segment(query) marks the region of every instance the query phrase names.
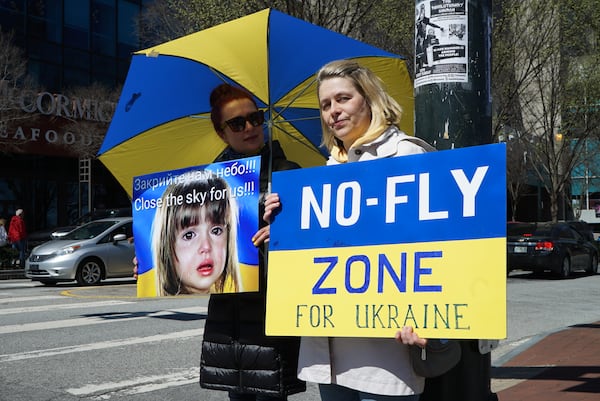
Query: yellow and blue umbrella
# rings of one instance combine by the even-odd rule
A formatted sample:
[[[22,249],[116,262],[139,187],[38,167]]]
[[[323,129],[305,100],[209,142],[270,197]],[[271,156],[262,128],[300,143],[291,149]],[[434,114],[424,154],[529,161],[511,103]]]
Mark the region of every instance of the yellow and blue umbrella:
[[[404,58],[272,9],[265,10],[237,19],[134,53],[126,80],[110,126],[98,154],[100,159],[131,196],[133,177],[151,173],[211,163],[224,149],[225,145],[215,133],[210,121],[209,93],[219,84],[225,82],[240,86],[252,93],[260,107],[266,111],[267,138],[280,142],[288,158],[305,167],[323,165],[327,155],[320,146],[321,130],[315,80],[315,72],[327,62],[338,59],[355,59],[372,70],[384,81],[389,92],[404,108],[402,129],[411,135],[413,131],[413,87]]]

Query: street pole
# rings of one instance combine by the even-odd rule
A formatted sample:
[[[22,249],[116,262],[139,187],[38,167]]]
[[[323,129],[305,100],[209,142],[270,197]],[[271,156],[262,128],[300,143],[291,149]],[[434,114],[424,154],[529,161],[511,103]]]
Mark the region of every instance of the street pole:
[[[78,217],[80,217],[84,214],[82,210],[83,199],[82,186],[86,186],[87,194],[87,212],[92,212],[92,192],[91,169],[91,159],[88,157],[84,158],[79,158],[79,194]]]
[[[426,140],[440,150],[492,143],[491,112],[491,0],[415,0],[415,94],[415,132],[417,136]],[[425,390],[420,401],[488,401],[497,400],[497,396],[491,390],[491,350],[496,343],[483,340],[461,340],[462,357],[457,366],[442,376],[426,380]]]

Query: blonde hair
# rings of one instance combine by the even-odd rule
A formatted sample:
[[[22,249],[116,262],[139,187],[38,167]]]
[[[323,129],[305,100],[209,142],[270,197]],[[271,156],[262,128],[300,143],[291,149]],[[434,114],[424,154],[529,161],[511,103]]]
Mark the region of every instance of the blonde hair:
[[[152,228],[152,246],[154,266],[157,270],[157,287],[158,295],[169,295],[188,294],[192,292],[182,284],[175,267],[175,260],[177,256],[175,252],[176,234],[182,229],[198,224],[201,217],[200,209],[205,208],[205,215],[212,223],[225,225],[227,229],[227,254],[225,266],[223,273],[213,285],[213,292],[222,293],[227,285],[231,283],[233,292],[241,291],[241,281],[238,262],[237,249],[237,237],[238,211],[237,204],[231,196],[229,186],[225,180],[216,176],[209,171],[199,171],[197,175],[202,178],[186,181],[170,185],[162,195],[163,203],[165,199],[181,196],[185,196],[195,191],[199,193],[207,193],[212,189],[223,192],[226,196],[218,200],[206,201],[202,204],[185,202],[181,205],[164,206],[157,209]]]
[[[371,121],[368,129],[352,146],[357,146],[372,141],[381,135],[391,125],[399,126],[402,114],[402,109],[398,102],[387,93],[382,80],[369,69],[352,60],[336,60],[324,65],[317,73],[317,94],[323,81],[334,78],[344,78],[349,80],[360,94],[364,97],[371,112]],[[331,155],[339,162],[347,162],[347,155],[348,149],[345,149],[341,140],[337,139],[328,124],[321,117],[321,122],[323,134],[323,144]]]

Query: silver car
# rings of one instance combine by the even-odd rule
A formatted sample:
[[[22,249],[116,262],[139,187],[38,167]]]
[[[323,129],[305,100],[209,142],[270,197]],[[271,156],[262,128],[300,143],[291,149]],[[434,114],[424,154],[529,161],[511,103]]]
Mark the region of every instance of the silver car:
[[[46,242],[34,248],[26,262],[25,275],[35,281],[39,281],[47,285],[52,285],[60,281],[77,281],[79,285],[91,285],[98,284],[102,279],[118,277],[127,277],[132,275],[132,260],[135,254],[133,243],[127,239],[133,236],[131,217],[116,217],[96,220],[81,226],[59,239]]]

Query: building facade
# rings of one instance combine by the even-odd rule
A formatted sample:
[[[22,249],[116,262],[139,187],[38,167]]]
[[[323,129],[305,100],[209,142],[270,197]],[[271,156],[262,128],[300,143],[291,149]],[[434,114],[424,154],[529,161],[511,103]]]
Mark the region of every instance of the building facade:
[[[9,218],[18,207],[24,209],[27,227],[30,232],[70,223],[82,214],[95,209],[130,206],[128,196],[105,167],[90,154],[90,149],[97,149],[110,121],[120,86],[125,80],[132,52],[140,48],[136,21],[147,0],[0,0],[0,25],[3,33],[12,32],[15,45],[23,50],[29,75],[36,81],[31,88],[9,92],[4,88],[2,95],[11,97],[13,102],[19,106],[24,117],[7,125],[3,124],[0,131],[0,217]],[[96,92],[95,98],[87,98],[82,88],[98,86],[117,96],[104,98]],[[80,96],[72,96],[73,88],[79,88]]]

